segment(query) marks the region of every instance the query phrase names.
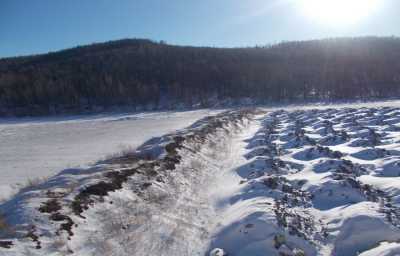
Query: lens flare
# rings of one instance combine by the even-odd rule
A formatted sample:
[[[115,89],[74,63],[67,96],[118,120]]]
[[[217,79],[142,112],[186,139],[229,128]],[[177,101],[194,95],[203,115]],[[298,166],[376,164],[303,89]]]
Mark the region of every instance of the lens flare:
[[[328,25],[337,26],[357,24],[372,14],[380,5],[381,0],[301,0],[301,7],[303,11],[304,15],[316,22],[323,23]]]

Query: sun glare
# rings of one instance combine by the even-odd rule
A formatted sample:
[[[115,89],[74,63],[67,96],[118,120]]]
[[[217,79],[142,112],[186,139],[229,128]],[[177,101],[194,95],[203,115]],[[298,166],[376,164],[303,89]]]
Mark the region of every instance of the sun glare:
[[[300,0],[304,14],[309,18],[316,22],[323,23],[327,25],[335,26],[350,25],[355,24],[361,21],[366,18],[379,7],[381,0]]]

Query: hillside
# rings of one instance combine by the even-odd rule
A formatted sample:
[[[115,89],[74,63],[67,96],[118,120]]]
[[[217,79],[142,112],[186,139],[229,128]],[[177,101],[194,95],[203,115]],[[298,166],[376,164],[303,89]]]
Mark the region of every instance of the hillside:
[[[400,95],[400,39],[394,37],[388,38],[365,37],[361,38],[344,38],[296,42],[287,42],[265,47],[243,48],[221,48],[176,46],[140,39],[128,39],[84,46],[48,54],[4,59],[0,59],[0,116],[19,115],[41,115],[65,113],[77,113],[103,110],[121,106],[139,109],[160,109],[184,107],[222,105],[246,98],[261,102],[296,100],[328,100],[393,97]]]

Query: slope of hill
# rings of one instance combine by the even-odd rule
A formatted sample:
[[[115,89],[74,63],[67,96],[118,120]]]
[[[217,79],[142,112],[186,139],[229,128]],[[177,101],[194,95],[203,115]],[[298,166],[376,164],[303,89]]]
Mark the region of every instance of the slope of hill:
[[[366,37],[363,38],[344,38],[297,42],[288,42],[266,47],[242,48],[221,48],[176,46],[140,39],[129,39],[90,45],[42,55],[4,59],[0,60],[0,115],[41,115],[74,112],[97,111],[120,106],[133,108],[148,109],[206,106],[231,103],[247,98],[260,102],[295,100],[326,100],[387,97],[400,96],[400,38],[388,38]]]

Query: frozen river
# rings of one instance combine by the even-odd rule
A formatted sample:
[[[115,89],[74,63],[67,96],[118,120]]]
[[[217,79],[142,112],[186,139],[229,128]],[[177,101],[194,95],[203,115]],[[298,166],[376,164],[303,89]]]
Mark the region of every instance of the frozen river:
[[[32,118],[28,119],[0,120],[0,198],[6,197],[13,192],[13,188],[17,183],[24,184],[27,180],[54,175],[65,168],[76,167],[93,163],[111,154],[117,153],[128,148],[135,148],[150,138],[162,135],[188,126],[197,120],[216,111],[198,110],[196,111],[172,112],[157,112],[134,114],[118,114],[47,118]]]

